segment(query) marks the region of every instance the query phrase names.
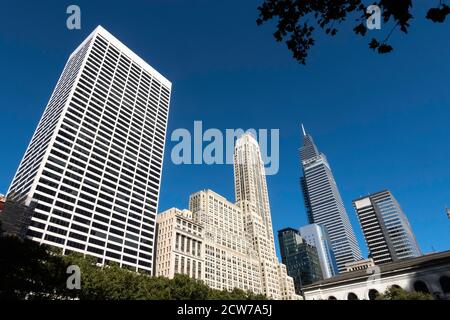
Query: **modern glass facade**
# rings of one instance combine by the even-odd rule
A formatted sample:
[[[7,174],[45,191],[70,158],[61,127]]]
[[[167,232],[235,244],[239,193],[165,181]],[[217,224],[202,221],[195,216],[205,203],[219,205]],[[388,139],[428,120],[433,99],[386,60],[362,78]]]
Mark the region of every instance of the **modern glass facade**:
[[[316,247],[318,254],[322,272],[323,278],[325,279],[329,278],[338,274],[338,270],[333,250],[332,249],[328,234],[325,227],[317,224],[308,224],[310,225],[303,226],[299,228],[299,232],[301,237],[309,244]]]
[[[278,235],[281,255],[282,259],[282,263],[286,265],[288,275],[293,277],[296,293],[301,294],[302,287],[313,283],[323,279],[322,270],[320,264],[318,253],[316,247],[313,246],[304,241],[297,230],[290,228],[286,228],[278,231]]]

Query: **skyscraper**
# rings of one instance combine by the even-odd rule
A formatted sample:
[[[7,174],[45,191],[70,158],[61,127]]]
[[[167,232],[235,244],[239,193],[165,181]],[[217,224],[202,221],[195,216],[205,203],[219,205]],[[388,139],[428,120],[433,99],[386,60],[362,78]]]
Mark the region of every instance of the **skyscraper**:
[[[302,191],[309,223],[314,223],[323,225],[326,229],[328,233],[339,271],[345,271],[345,263],[356,261],[362,259],[360,250],[337,186],[332,173],[331,168],[324,154],[319,152],[311,136],[307,134],[302,125],[303,133],[303,145],[300,149],[300,156],[303,175],[300,181]]]
[[[279,299],[281,290],[280,279],[278,275],[279,269],[279,263],[276,255],[267,187],[264,167],[259,146],[256,140],[250,133],[246,133],[237,140],[235,145],[234,164],[234,172],[236,203],[242,210],[244,219],[246,235],[249,242],[253,244],[259,258],[261,269],[261,282],[262,292],[268,296]]]
[[[294,278],[295,289],[297,294],[301,294],[302,287],[313,283],[323,279],[317,248],[307,243],[300,235],[298,231],[292,228],[286,228],[278,231],[280,251],[282,259],[282,263],[286,265],[288,275]]]
[[[320,225],[316,224],[310,224],[300,227],[299,230],[300,236],[309,244],[315,247],[317,250],[323,277],[325,279],[329,278],[338,274],[337,266],[334,255],[326,228]]]
[[[76,251],[96,257],[99,263],[113,261],[129,269],[151,273],[153,266],[153,251],[155,232],[155,221],[157,210],[171,87],[170,82],[99,25],[70,56],[10,186],[8,194],[27,203],[37,202],[28,235],[32,240],[62,248],[64,252]]]
[[[354,200],[353,203],[359,219],[370,254],[376,264],[390,262],[394,262],[402,259],[416,257],[421,255],[420,249],[408,220],[402,209],[397,201],[388,189],[383,191],[374,193],[364,197]]]

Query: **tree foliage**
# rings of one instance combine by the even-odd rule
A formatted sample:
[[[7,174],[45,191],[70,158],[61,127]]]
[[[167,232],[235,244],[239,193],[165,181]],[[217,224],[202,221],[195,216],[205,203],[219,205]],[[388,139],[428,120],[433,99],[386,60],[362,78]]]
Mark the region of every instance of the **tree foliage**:
[[[97,266],[94,258],[72,253],[63,257],[58,251],[29,240],[20,240],[19,238],[7,236],[0,238],[0,299],[70,299],[93,300],[158,300],[162,299],[175,300],[199,300],[218,299],[222,300],[253,299],[262,300],[266,297],[237,289],[230,292],[211,289],[201,281],[192,279],[185,275],[176,275],[173,280],[162,277],[152,277],[146,274],[138,273],[121,268],[116,264],[101,267]],[[67,267],[71,265],[78,265],[81,271],[81,290],[68,290],[65,283],[70,274],[66,274]]]
[[[431,294],[427,293],[417,292],[415,291],[409,292],[401,288],[393,286],[390,286],[384,293],[377,296],[376,300],[434,300],[434,298]]]
[[[339,26],[350,19],[354,33],[363,37],[367,35],[366,21],[369,16],[367,12],[367,5],[376,4],[381,10],[382,23],[391,27],[383,39],[372,38],[369,43],[370,48],[381,54],[390,52],[394,49],[388,42],[393,31],[397,29],[406,34],[413,19],[412,10],[413,0],[378,0],[364,3],[362,0],[265,0],[258,8],[259,16],[256,22],[260,25],[271,20],[276,20],[277,24],[274,36],[277,41],[284,41],[296,60],[302,64],[306,64],[309,49],[315,44],[314,33],[318,27],[328,35],[333,36],[337,34]],[[443,0],[431,0],[434,4],[427,12],[426,19],[438,23],[443,23],[450,12],[450,7],[445,4]]]

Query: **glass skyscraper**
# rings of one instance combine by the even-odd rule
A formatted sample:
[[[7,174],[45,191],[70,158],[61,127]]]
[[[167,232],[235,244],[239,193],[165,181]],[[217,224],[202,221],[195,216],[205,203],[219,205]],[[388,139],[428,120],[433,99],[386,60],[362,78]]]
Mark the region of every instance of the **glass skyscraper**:
[[[309,244],[301,238],[299,231],[292,228],[286,228],[278,231],[279,244],[280,248],[280,252],[282,259],[282,263],[286,265],[288,275],[293,277],[296,293],[301,295],[301,287],[314,283],[323,279],[317,248]]]
[[[397,201],[389,190],[385,190],[352,201],[358,216],[370,254],[376,264],[397,261],[403,259],[416,257],[421,255],[420,249],[408,220],[402,209]]]
[[[16,173],[8,192],[8,196],[36,205],[27,236],[38,242],[62,248],[63,252],[75,251],[96,257],[99,263],[116,262],[129,269],[151,273],[153,266],[153,250],[155,234],[155,221],[157,210],[171,87],[170,82],[99,25],[70,56]]]
[[[310,224],[300,227],[299,230],[300,236],[309,244],[316,247],[319,259],[323,277],[325,279],[329,278],[338,274],[338,271],[335,258],[334,253],[332,249],[328,234],[325,227],[317,224]]]
[[[309,223],[316,223],[324,226],[328,233],[336,260],[337,265],[340,272],[345,270],[345,264],[363,259],[353,230],[351,224],[332,173],[331,168],[324,154],[319,152],[311,136],[303,130],[303,144],[300,150],[300,154],[303,176],[300,181],[302,191]]]

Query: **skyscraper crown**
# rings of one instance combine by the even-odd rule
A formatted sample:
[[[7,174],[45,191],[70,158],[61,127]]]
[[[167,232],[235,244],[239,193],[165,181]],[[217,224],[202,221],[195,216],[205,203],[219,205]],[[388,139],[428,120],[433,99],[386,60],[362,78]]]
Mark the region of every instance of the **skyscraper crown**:
[[[320,154],[316,145],[315,144],[313,139],[311,135],[307,134],[302,124],[303,138],[303,144],[301,148],[300,149],[300,157],[302,162],[310,159],[320,155]]]

